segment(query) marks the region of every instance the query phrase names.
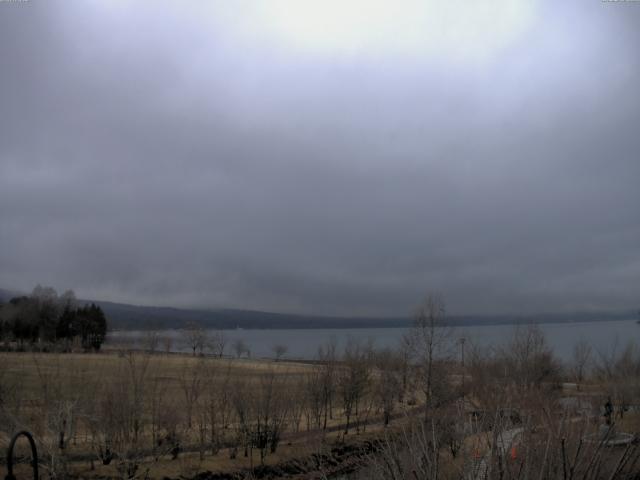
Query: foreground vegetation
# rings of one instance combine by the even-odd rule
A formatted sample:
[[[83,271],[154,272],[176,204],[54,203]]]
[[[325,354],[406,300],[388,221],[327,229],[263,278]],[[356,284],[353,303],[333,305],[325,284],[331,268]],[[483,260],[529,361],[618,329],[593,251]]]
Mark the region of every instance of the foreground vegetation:
[[[634,346],[605,355],[592,352],[587,344],[578,344],[571,364],[560,365],[537,327],[518,328],[509,342],[498,348],[482,350],[456,337],[446,326],[443,302],[437,297],[429,297],[416,314],[415,326],[396,350],[376,350],[372,345],[351,339],[340,353],[331,342],[318,350],[315,362],[254,361],[241,357],[239,345],[234,358],[224,357],[222,343],[213,355],[202,355],[202,331],[186,328],[184,338],[192,354],[183,355],[124,349],[92,354],[24,352],[0,353],[0,446],[5,446],[12,432],[23,428],[36,433],[45,477],[193,478],[201,472],[226,472],[227,478],[297,476],[321,477],[347,470],[358,470],[361,478],[423,478],[427,479],[512,478],[604,479],[635,478],[640,467],[634,435],[640,431],[640,354]],[[274,349],[274,356],[279,360],[283,349]]]

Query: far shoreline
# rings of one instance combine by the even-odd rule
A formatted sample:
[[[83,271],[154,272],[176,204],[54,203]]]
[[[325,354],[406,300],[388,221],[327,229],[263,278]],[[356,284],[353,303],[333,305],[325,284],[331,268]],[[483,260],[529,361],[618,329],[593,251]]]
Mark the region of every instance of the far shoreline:
[[[586,318],[550,318],[542,314],[541,316],[499,319],[498,318],[470,320],[453,317],[447,322],[447,327],[473,327],[496,326],[524,326],[529,325],[595,323],[629,322],[638,320],[630,316],[617,316],[601,318],[590,315]],[[360,323],[356,320],[354,323],[321,325],[308,325],[240,326],[233,328],[225,326],[220,327],[208,322],[202,322],[202,327],[209,330],[236,331],[249,330],[253,331],[268,330],[335,330],[378,329],[394,329],[411,328],[413,324],[411,319],[398,324],[382,323]],[[171,326],[161,325],[157,326],[142,325],[130,327],[109,329],[109,333],[148,331],[148,332],[173,331],[178,332],[184,330],[184,326]],[[181,323],[181,319],[175,322]]]

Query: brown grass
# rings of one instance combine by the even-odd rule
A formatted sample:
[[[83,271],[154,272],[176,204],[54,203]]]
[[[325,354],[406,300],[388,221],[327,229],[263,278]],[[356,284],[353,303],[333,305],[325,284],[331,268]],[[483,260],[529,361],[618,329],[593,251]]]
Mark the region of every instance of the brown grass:
[[[0,353],[0,380],[6,392],[6,410],[20,417],[20,425],[34,432],[40,444],[56,445],[55,432],[40,427],[39,413],[48,396],[70,399],[100,391],[97,385],[113,381],[126,374],[127,353],[109,352],[96,354]],[[203,366],[229,372],[231,379],[242,379],[249,385],[257,385],[266,373],[273,373],[284,380],[284,388],[288,388],[300,380],[300,376],[318,367],[311,364],[262,360],[195,357],[185,354],[154,354],[134,353],[132,359],[141,363],[148,360],[149,364],[144,383],[149,390],[154,382],[161,382],[164,387],[163,394],[168,403],[180,408],[184,400],[180,379],[189,371]],[[213,456],[208,453],[201,461],[197,452],[184,452],[174,461],[166,454],[158,462],[146,461],[143,469],[150,468],[150,478],[192,476],[201,471],[236,471],[260,464],[259,453],[254,449],[252,457],[245,458],[240,448],[236,459],[231,459],[226,447]],[[342,438],[342,432],[338,430],[331,432],[307,431],[303,419],[300,433],[286,432],[276,454],[266,456],[266,464],[272,464],[308,456],[320,450],[323,440]],[[88,456],[93,454],[89,441],[89,432],[86,426],[79,425],[74,440],[68,442],[65,455],[84,455],[85,459],[71,463],[71,471],[84,478],[93,476],[117,477],[115,465],[104,466],[96,459],[92,463]],[[328,427],[336,427],[344,423],[337,398],[333,410],[333,419],[328,422]],[[0,426],[0,450],[5,451],[11,433]],[[185,444],[196,444],[196,428],[185,434]],[[378,432],[382,426],[366,426],[368,432]],[[347,438],[358,438],[354,429]]]

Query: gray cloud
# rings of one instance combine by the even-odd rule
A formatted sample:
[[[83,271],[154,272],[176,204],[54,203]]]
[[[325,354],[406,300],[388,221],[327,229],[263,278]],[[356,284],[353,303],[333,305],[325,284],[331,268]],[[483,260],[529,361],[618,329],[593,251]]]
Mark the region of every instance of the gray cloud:
[[[29,289],[37,282],[75,290],[81,296],[150,304],[241,307],[324,314],[405,314],[429,288],[445,293],[452,313],[529,312],[636,307],[640,294],[640,135],[640,54],[640,6],[632,3],[540,2],[533,25],[502,49],[480,62],[449,61],[427,55],[307,53],[234,31],[245,4],[207,20],[189,12],[186,3],[140,3],[111,9],[106,2],[34,1],[0,4],[0,286]]]

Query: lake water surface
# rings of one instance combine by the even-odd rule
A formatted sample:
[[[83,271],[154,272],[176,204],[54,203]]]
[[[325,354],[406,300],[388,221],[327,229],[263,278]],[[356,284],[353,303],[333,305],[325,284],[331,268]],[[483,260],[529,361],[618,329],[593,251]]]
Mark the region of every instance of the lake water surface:
[[[339,352],[350,337],[364,341],[370,339],[376,347],[397,347],[403,335],[407,333],[408,328],[356,328],[354,329],[251,329],[223,330],[227,343],[226,354],[231,354],[231,343],[237,339],[242,339],[250,350],[251,356],[256,358],[273,356],[272,349],[274,345],[285,345],[288,349],[285,357],[292,359],[314,359],[319,347],[335,338]],[[631,341],[637,342],[640,338],[640,325],[634,320],[600,322],[550,323],[538,325],[544,333],[549,344],[554,350],[557,356],[564,360],[570,360],[575,344],[583,339],[592,345],[595,355],[599,352],[606,354],[615,349],[621,350]],[[517,327],[513,325],[487,325],[489,326],[456,327],[451,331],[454,339],[465,337],[468,343],[484,347],[504,344],[513,336]],[[141,342],[149,333],[137,330],[110,333],[107,343],[116,344],[123,341]],[[182,332],[176,330],[162,331],[159,335],[172,337],[171,347],[173,351],[187,351],[188,349],[182,340]]]

